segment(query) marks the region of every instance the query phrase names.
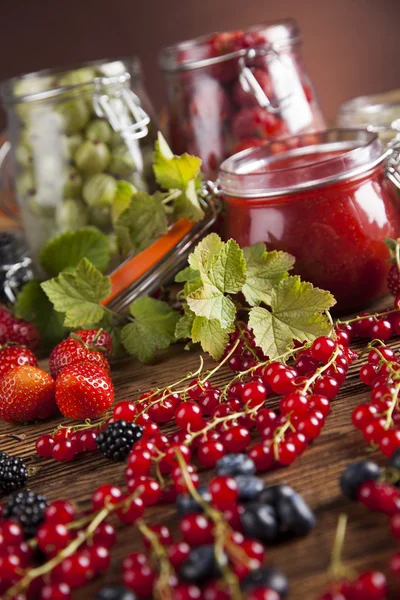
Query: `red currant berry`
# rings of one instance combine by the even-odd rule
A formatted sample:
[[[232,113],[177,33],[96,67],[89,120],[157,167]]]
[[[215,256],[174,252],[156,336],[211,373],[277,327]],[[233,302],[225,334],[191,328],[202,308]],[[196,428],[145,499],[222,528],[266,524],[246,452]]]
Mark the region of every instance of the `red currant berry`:
[[[135,446],[133,450],[130,454],[128,460],[128,466],[132,469],[135,474],[140,475],[147,475],[150,471],[152,464],[152,454],[148,450],[144,450],[138,451]]]
[[[246,449],[250,442],[251,438],[250,432],[246,428],[239,425],[231,425],[227,430],[223,432],[222,437],[222,441],[223,445],[228,452],[241,452]]]
[[[182,542],[174,543],[170,544],[167,551],[168,553],[168,558],[175,570],[179,569],[179,568],[187,558],[190,553],[190,546],[186,542]]]
[[[180,532],[185,542],[192,546],[208,544],[213,543],[213,525],[204,515],[195,513],[187,514],[181,519],[180,526]]]
[[[281,369],[277,369],[271,380],[270,384],[273,391],[277,394],[288,394],[294,389],[295,385],[296,373],[292,369],[286,368]]]
[[[314,393],[317,394],[322,395],[331,400],[338,394],[339,390],[339,384],[337,380],[332,377],[326,376],[322,376],[315,381],[314,386]]]
[[[178,408],[175,413],[175,419],[176,423],[180,429],[186,431],[190,428],[191,431],[198,431],[203,427],[204,423],[201,410],[197,403],[187,401],[181,404]]]
[[[96,573],[101,573],[105,572],[109,568],[110,562],[110,554],[109,549],[103,546],[94,545],[83,551],[87,554],[90,561],[91,566]]]
[[[210,481],[209,488],[213,505],[220,510],[224,510],[228,508],[237,501],[238,495],[239,493],[237,484],[234,478],[223,476],[218,476]]]
[[[269,445],[262,443],[258,443],[249,449],[247,453],[250,458],[254,461],[257,471],[261,472],[269,470],[273,465],[275,461],[274,456],[273,450]]]
[[[93,430],[89,430],[81,433],[80,438],[82,446],[87,452],[91,452],[96,450],[97,449],[96,438],[97,436],[95,431]]]
[[[173,543],[172,535],[168,527],[164,525],[153,525],[148,527],[156,536],[160,544],[164,546],[164,547],[169,546]],[[149,539],[144,534],[143,539],[144,546],[148,549],[152,548],[151,547],[151,543]]]
[[[116,540],[116,533],[114,527],[110,523],[103,521],[96,529],[93,535],[93,544],[106,547],[107,548],[111,548],[115,544]]]
[[[93,510],[97,511],[103,508],[108,505],[113,505],[119,503],[122,499],[122,493],[120,489],[114,485],[106,484],[99,487],[95,492],[92,497],[92,502]]]
[[[48,584],[43,587],[40,592],[39,600],[71,600],[71,589],[68,584],[64,582],[59,582],[61,583]]]
[[[53,458],[58,461],[70,461],[74,458],[75,454],[73,446],[70,440],[62,438],[54,444],[53,448],[52,453]]]
[[[307,414],[309,407],[309,402],[308,398],[304,395],[300,393],[296,392],[292,392],[292,393],[282,398],[279,405],[281,413],[284,415],[287,415],[291,413],[295,413],[296,415],[301,416]]]
[[[139,565],[123,572],[123,584],[141,597],[152,597],[153,593],[153,589],[156,579],[156,575],[148,564],[143,565]]]
[[[221,442],[215,441],[207,441],[199,444],[197,451],[197,455],[199,460],[204,467],[210,468],[214,467],[220,458],[222,458],[226,453],[225,447]]]
[[[328,362],[336,348],[336,342],[327,336],[323,336],[316,339],[313,343],[311,347],[311,354],[314,359],[324,364]]]
[[[56,500],[51,503],[46,509],[45,514],[45,521],[48,523],[60,523],[65,524],[69,523],[75,519],[76,512],[74,506],[70,502],[63,500]]]
[[[366,312],[359,313],[359,319],[352,324],[354,333],[358,336],[363,338],[370,337],[371,328],[374,323],[375,322],[373,318],[370,314]]]
[[[115,420],[123,420],[129,422],[133,422],[137,414],[137,409],[134,403],[129,401],[123,401],[116,404],[113,411],[113,416]]]
[[[138,520],[142,516],[144,512],[144,504],[142,498],[138,497],[130,501],[127,498],[127,502],[120,508],[116,512],[121,522],[125,524],[131,524]]]
[[[386,578],[383,573],[376,571],[369,571],[361,574],[353,585],[355,596],[358,600],[386,600],[388,592],[388,586]]]
[[[310,375],[314,373],[318,367],[318,361],[311,356],[307,353],[304,353],[297,357],[294,367],[299,374],[300,375],[305,376]]]
[[[49,458],[53,456],[53,448],[55,444],[54,440],[51,435],[45,434],[37,438],[36,445],[36,450],[39,456],[45,458]]]
[[[253,407],[261,405],[266,399],[267,395],[266,390],[264,384],[257,381],[249,381],[248,383],[244,384],[241,395],[241,399],[244,405],[249,407]]]
[[[5,546],[11,545],[18,544],[24,540],[24,534],[21,526],[13,521],[5,520],[0,525],[0,547]]]
[[[128,490],[132,493],[140,487],[141,491],[141,495],[140,496],[145,506],[150,506],[156,504],[160,501],[162,495],[162,491],[160,485],[156,480],[149,477],[137,475],[127,480],[127,484]]]

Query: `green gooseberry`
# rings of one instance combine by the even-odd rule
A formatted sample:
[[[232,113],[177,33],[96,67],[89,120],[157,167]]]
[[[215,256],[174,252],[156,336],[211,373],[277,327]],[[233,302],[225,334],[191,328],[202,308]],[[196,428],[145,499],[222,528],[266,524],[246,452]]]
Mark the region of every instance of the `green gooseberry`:
[[[64,184],[63,191],[64,198],[75,198],[80,195],[81,190],[82,186],[82,178],[78,170],[73,167],[69,167]]]
[[[86,67],[67,72],[62,75],[59,80],[59,85],[63,87],[70,86],[74,86],[89,83],[95,78],[95,73],[94,69]]]
[[[88,212],[86,207],[83,202],[75,198],[67,198],[57,205],[55,215],[56,225],[58,230],[63,231],[77,229],[86,225],[88,221]]]
[[[64,150],[65,157],[69,160],[73,159],[76,152],[79,147],[83,142],[83,136],[77,133],[69,136],[62,136],[62,146]]]
[[[113,131],[110,125],[107,121],[100,119],[95,119],[88,124],[85,130],[85,135],[86,139],[100,142],[107,143],[110,141]]]
[[[57,110],[64,120],[64,129],[67,134],[73,134],[78,132],[84,128],[90,117],[90,110],[84,100],[80,99],[73,100],[63,101],[57,106]]]
[[[111,160],[109,166],[109,172],[116,176],[125,178],[128,177],[137,170],[135,162],[132,155],[125,145],[115,149],[111,156]]]
[[[114,149],[120,146],[124,145],[124,141],[120,132],[118,131],[112,131],[112,134],[109,143],[110,147]]]
[[[74,156],[77,167],[86,174],[94,174],[102,172],[108,165],[110,160],[110,151],[105,143],[88,140],[79,146]]]
[[[18,97],[27,96],[45,91],[51,89],[54,85],[54,81],[53,77],[49,76],[43,76],[39,77],[31,76],[27,76],[18,80],[14,85],[13,91],[15,96]]]
[[[17,194],[22,198],[25,198],[36,194],[36,186],[35,181],[33,175],[31,171],[23,171],[16,177],[15,181]]]
[[[20,166],[25,167],[29,167],[31,164],[32,166],[33,158],[31,149],[28,143],[20,142],[15,149],[15,155],[16,163]]]
[[[89,224],[97,227],[103,230],[107,230],[111,229],[111,215],[110,206],[104,206],[98,207],[93,206],[89,208]]]
[[[95,208],[107,206],[111,206],[117,190],[117,181],[110,175],[102,174],[98,174],[92,176],[84,183],[82,193],[84,199],[88,206]]]

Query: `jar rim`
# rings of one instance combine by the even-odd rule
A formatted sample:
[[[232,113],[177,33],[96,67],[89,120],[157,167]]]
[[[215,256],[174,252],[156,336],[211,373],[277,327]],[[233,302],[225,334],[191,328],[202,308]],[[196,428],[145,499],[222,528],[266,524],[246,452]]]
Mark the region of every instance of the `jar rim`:
[[[400,119],[400,89],[395,89],[385,92],[355,97],[345,102],[339,107],[338,114],[338,122],[345,127],[351,127],[355,125],[358,127],[365,127],[372,131],[377,132],[384,131],[388,129],[394,129],[398,131],[400,127],[399,122],[395,128],[393,124]],[[398,109],[398,116],[394,119],[390,117],[390,111],[394,109]],[[356,117],[358,122],[355,122]],[[360,121],[357,117],[362,119]]]
[[[216,35],[224,33],[236,33],[233,31],[228,32],[214,32],[170,45],[162,49],[159,56],[159,64],[161,69],[166,72],[171,72],[182,71],[200,68],[219,63],[246,55],[251,46],[241,49],[212,56],[206,52],[210,42]],[[284,19],[283,20],[271,21],[251,26],[240,31],[240,33],[245,34],[258,33],[266,35],[265,45],[271,45],[271,50],[276,52],[300,42],[301,42],[301,32],[295,19]],[[194,56],[182,58],[181,54],[188,50],[193,51]]]
[[[222,195],[244,198],[269,198],[289,195],[361,175],[386,159],[391,150],[386,150],[376,134],[362,129],[332,129],[319,132],[300,135],[264,144],[258,147],[245,150],[226,159],[220,166],[218,180]],[[284,160],[292,161],[291,165],[281,166]],[[286,150],[282,150],[282,144],[286,144]],[[274,163],[279,166],[273,169]]]
[[[49,99],[66,93],[75,90],[83,90],[89,88],[95,84],[96,80],[104,80],[104,85],[108,79],[111,84],[118,83],[123,84],[130,80],[131,76],[130,73],[135,76],[140,76],[142,72],[140,60],[137,56],[131,57],[124,57],[112,59],[99,59],[78,64],[74,64],[67,67],[58,67],[43,69],[38,71],[26,73],[2,81],[0,85],[0,92],[5,105],[10,105]],[[100,72],[98,76],[89,81],[70,85],[61,85],[57,84],[57,79],[67,75],[69,72],[89,68],[97,69]],[[15,87],[19,82],[33,80],[35,79],[40,80],[40,79],[49,84],[39,91],[23,94],[19,94],[15,92]]]

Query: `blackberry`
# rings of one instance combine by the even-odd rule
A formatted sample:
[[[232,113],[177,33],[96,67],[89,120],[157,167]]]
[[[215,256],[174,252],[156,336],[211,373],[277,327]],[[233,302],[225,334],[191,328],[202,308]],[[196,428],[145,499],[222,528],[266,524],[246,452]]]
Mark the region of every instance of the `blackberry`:
[[[16,457],[10,457],[1,452],[0,461],[0,492],[6,494],[18,490],[26,485],[28,477],[26,466],[22,458]]]
[[[142,427],[130,422],[122,420],[118,420],[106,426],[106,429],[97,435],[96,442],[98,449],[103,456],[114,461],[121,461],[126,459],[135,443],[141,439],[143,431]]]
[[[46,509],[48,502],[45,496],[29,491],[20,491],[10,494],[4,506],[2,516],[5,519],[10,519],[18,522],[21,526],[27,538],[33,537],[39,525],[43,522]]]
[[[137,600],[136,595],[132,591],[121,585],[114,586],[107,586],[102,588],[98,591],[96,596],[96,600]]]

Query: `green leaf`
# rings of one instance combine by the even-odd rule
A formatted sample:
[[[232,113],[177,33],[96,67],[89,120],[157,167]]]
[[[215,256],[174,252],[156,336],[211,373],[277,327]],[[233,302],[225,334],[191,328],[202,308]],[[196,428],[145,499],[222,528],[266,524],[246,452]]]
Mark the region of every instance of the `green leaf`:
[[[131,202],[133,196],[137,191],[135,187],[130,183],[123,180],[117,181],[117,189],[116,194],[113,200],[111,211],[112,219],[113,224],[115,225],[121,215],[129,206]]]
[[[168,146],[165,140],[159,132],[158,140],[156,143],[153,168],[157,182],[165,189],[178,189],[185,192],[191,180],[196,181],[200,174],[201,162],[200,158],[186,154],[179,156],[173,155]]]
[[[151,245],[158,237],[167,232],[167,220],[165,211],[162,201],[162,194],[156,192],[154,195],[149,195],[143,192],[140,192],[134,195],[129,206],[121,215],[116,225],[116,229],[119,241],[122,245],[122,250],[126,252],[128,244],[131,249],[137,253]]]
[[[191,221],[196,222],[200,220],[204,217],[204,211],[201,206],[197,192],[194,179],[189,181],[186,191],[178,195],[174,202],[174,210],[173,215],[175,220],[182,218],[186,218]]]
[[[275,358],[294,346],[293,340],[304,341],[313,341],[316,337],[329,334],[332,326],[329,319],[325,313],[335,304],[335,298],[328,292],[315,287],[310,283],[301,281],[299,276],[284,278],[271,293],[271,306],[272,312],[260,307],[252,308],[249,315],[249,325],[254,332],[256,343],[271,360]]]
[[[186,268],[177,273],[175,277],[175,282],[180,283],[188,281],[192,281],[198,279],[199,279],[199,271],[195,270],[190,267],[186,267]]]
[[[33,323],[36,325],[40,332],[41,338],[41,345],[46,348],[54,346],[63,338],[67,331],[63,324],[63,314],[56,312],[41,286],[39,281],[33,279],[24,286],[17,296],[14,308],[14,313],[17,317]]]
[[[73,231],[68,231],[53,238],[43,247],[40,256],[41,265],[50,277],[54,277],[64,270],[76,268],[81,259],[85,257],[100,271],[104,271],[108,264],[110,259],[110,254],[109,245],[107,237],[96,228],[87,227]]]
[[[198,289],[187,296],[187,302],[192,311],[198,316],[202,316],[210,320],[214,319],[218,320],[223,328],[227,328],[233,323],[236,312],[236,308],[232,301],[227,297],[214,285],[203,281],[203,285]]]
[[[219,236],[215,233],[211,233],[205,237],[202,241],[198,243],[193,253],[190,254],[188,260],[190,267],[195,270],[199,271],[202,266],[205,271],[209,269],[214,259],[222,249],[224,245]]]
[[[175,330],[179,317],[178,313],[172,309],[169,305],[164,302],[148,297],[143,297],[134,301],[130,308],[130,313],[134,317],[134,321],[123,327],[121,331],[121,340],[126,350],[143,362],[149,361],[157,350],[168,348],[171,343],[175,341]]]
[[[243,252],[235,241],[231,239],[224,244],[220,251],[213,260],[210,266],[208,273],[210,281],[222,292],[235,294],[240,291],[245,282],[246,278],[245,272],[246,270],[246,262],[244,258]],[[202,271],[200,268],[201,278],[202,276]]]
[[[87,259],[83,258],[78,265],[74,272],[66,272],[60,273],[57,277],[42,283],[41,286],[50,300],[53,304],[56,311],[65,313],[65,318],[64,325],[72,327],[80,327],[86,324],[96,324],[101,320],[105,312],[103,307],[98,303],[108,297],[111,290],[111,283],[109,278],[105,276]]]
[[[284,252],[278,251],[267,252],[264,243],[259,243],[250,247],[244,248],[243,251],[247,264],[246,271],[246,281],[242,289],[242,291],[247,301],[251,306],[255,306],[263,302],[269,305],[271,301],[271,293],[273,289],[283,278],[287,276],[287,272],[293,267],[295,260],[293,256]]]
[[[234,331],[234,326],[224,330],[216,319],[209,320],[203,317],[196,316],[193,322],[191,331],[192,335],[192,339],[195,343],[200,342],[202,349],[210,354],[214,360],[219,360],[223,354],[229,339],[229,333]]]
[[[190,309],[186,304],[184,307],[184,314],[178,321],[176,325],[175,332],[175,339],[187,339],[192,337],[192,327],[194,319],[196,318],[194,313]]]

